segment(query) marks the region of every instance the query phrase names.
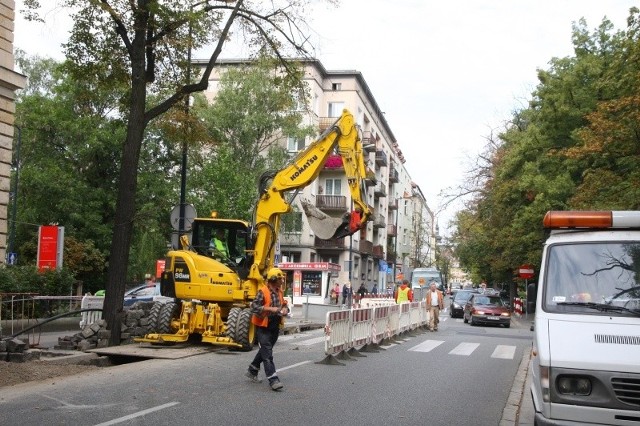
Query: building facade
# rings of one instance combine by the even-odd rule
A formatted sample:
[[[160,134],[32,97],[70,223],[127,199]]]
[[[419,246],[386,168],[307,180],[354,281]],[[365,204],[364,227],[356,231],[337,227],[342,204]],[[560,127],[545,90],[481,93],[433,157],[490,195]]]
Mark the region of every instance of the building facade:
[[[13,50],[15,11],[15,2],[11,0],[0,0],[0,263],[11,262],[15,258],[7,256],[7,249],[14,250],[12,246],[13,242],[15,225],[15,217],[11,217],[12,223],[8,221],[9,216],[10,197],[12,189],[11,173],[13,160],[13,142],[16,129],[14,124],[15,116],[15,91],[25,87],[26,77],[14,71],[14,54]]]
[[[415,225],[416,220],[422,221],[425,214],[433,224],[433,217],[417,184],[413,182],[405,166],[405,160],[399,144],[361,73],[357,71],[328,71],[316,60],[303,60],[310,98],[304,123],[318,129],[318,135],[346,109],[352,113],[361,131],[367,174],[365,181],[367,203],[373,212],[373,217],[366,227],[352,236],[336,240],[322,240],[315,236],[302,212],[301,206],[295,207],[295,214],[300,215],[300,229],[280,233],[278,260],[287,266],[288,282],[295,282],[296,263],[300,263],[302,272],[308,264],[323,264],[339,265],[322,278],[323,282],[316,283],[300,293],[295,291],[299,286],[291,289],[294,298],[303,294],[312,303],[326,301],[334,283],[344,284],[350,281],[355,293],[362,282],[369,292],[375,284],[380,291],[392,290],[394,280],[409,272],[417,249],[427,251],[427,247],[416,247],[415,242],[421,239],[435,240],[433,236],[417,238],[414,233],[417,229],[432,233]],[[340,161],[328,161],[319,177],[302,191],[296,202],[302,199],[309,200],[318,208],[333,217],[340,217],[351,210],[352,203],[345,174]],[[246,63],[246,60],[220,61],[210,79],[207,99],[214,99],[220,75],[226,68]],[[283,141],[292,157],[311,143],[313,138],[302,140],[290,139]]]

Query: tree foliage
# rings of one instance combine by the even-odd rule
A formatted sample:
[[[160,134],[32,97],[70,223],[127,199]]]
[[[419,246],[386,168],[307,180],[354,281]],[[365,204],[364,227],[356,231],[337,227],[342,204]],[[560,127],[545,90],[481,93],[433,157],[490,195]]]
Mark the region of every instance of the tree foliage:
[[[82,81],[88,97],[112,91],[114,96],[106,98],[113,115],[121,119],[125,127],[124,135],[113,139],[120,144],[116,152],[120,157],[116,186],[117,192],[114,215],[109,222],[112,226],[112,233],[104,314],[111,332],[111,344],[119,343],[119,326],[137,207],[138,173],[145,134],[151,122],[174,107],[188,95],[206,89],[209,77],[226,42],[236,34],[240,34],[245,45],[252,49],[281,58],[289,53],[304,55],[308,38],[303,27],[304,0],[273,2],[238,0],[234,2],[216,1],[187,2],[175,0],[146,0],[134,2],[123,0],[105,0],[98,2],[87,2],[83,0],[65,0],[61,3],[73,10],[74,25],[65,49],[70,71],[78,82]],[[212,52],[197,81],[190,81],[190,51],[212,44]],[[37,12],[39,5],[37,0],[26,2],[30,12]],[[284,68],[288,70],[287,61],[282,61]]]
[[[542,219],[547,210],[586,209],[637,209],[640,166],[638,159],[638,117],[640,95],[638,80],[640,63],[638,55],[638,10],[632,7],[626,31],[616,31],[606,18],[592,33],[588,30],[586,21],[581,20],[573,26],[574,55],[566,58],[552,58],[549,69],[537,72],[539,81],[528,107],[514,113],[512,119],[496,138],[491,137],[473,175],[473,197],[466,209],[458,214],[456,219],[457,231],[454,237],[457,255],[461,263],[472,275],[474,281],[484,279],[495,282],[511,282],[518,265],[529,263],[539,268],[542,244],[546,235],[542,227]]]

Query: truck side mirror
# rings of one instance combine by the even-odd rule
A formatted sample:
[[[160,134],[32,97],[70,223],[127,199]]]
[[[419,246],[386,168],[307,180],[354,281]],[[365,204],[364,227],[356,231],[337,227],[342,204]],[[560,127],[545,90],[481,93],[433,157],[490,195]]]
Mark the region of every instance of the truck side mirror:
[[[528,284],[526,293],[527,303],[526,312],[529,313],[533,313],[535,312],[537,296],[537,287],[535,283],[531,283],[529,284]]]

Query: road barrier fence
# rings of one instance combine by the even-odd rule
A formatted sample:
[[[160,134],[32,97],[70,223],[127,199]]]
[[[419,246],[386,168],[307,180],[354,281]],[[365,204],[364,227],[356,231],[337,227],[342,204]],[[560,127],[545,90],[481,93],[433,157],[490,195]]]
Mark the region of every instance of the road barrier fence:
[[[407,302],[400,304],[390,303],[367,307],[355,307],[349,310],[331,311],[326,314],[325,333],[325,358],[317,363],[328,364],[341,364],[339,360],[352,358],[349,354],[355,351],[371,348],[376,348],[395,337],[421,328],[425,329],[428,325],[429,317],[425,301],[420,302]]]

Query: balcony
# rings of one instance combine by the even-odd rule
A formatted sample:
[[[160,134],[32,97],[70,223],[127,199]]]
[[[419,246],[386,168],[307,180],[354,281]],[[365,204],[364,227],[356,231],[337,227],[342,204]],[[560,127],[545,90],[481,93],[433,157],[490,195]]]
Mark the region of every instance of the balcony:
[[[385,186],[380,183],[378,183],[375,187],[374,192],[374,196],[378,198],[379,197],[386,197],[386,195],[387,195]]]
[[[373,257],[380,259],[383,259],[384,257],[384,250],[382,245],[377,245],[373,246]]]
[[[388,225],[387,228],[387,236],[393,236],[393,237],[397,236],[397,229],[396,225]]]
[[[396,254],[392,252],[388,252],[386,256],[386,259],[388,263],[395,263],[397,258]]]
[[[376,150],[375,157],[375,162],[377,166],[387,166],[388,164],[387,159],[387,155],[381,150]]]
[[[397,210],[398,206],[398,200],[396,199],[394,200],[390,199],[388,205],[388,210],[392,211],[393,210]]]
[[[319,117],[318,120],[318,125],[320,133],[322,133],[332,126],[335,123],[339,117]]]
[[[364,240],[360,240],[359,245],[359,250],[362,254],[366,254],[371,255],[373,252],[373,243],[370,241]]]
[[[376,149],[376,139],[372,131],[364,131],[363,134],[362,143],[364,152],[367,153],[374,152]]]
[[[335,211],[346,212],[347,210],[346,196],[332,195],[316,195],[316,207],[322,210],[331,211]]]
[[[379,214],[375,214],[377,215],[374,215],[373,224],[374,229],[382,228],[386,226],[386,222],[383,216]]]
[[[375,174],[372,170],[368,169],[366,171],[365,181],[365,185],[369,187],[372,186],[376,185],[377,181],[376,175]]]
[[[325,163],[324,168],[326,170],[342,170],[343,168],[343,161],[341,156],[339,155],[330,155]]]
[[[343,238],[332,240],[325,240],[315,237],[314,243],[314,247],[318,250],[342,250],[346,248],[345,242],[345,238]]]
[[[394,170],[396,169],[392,167],[390,168],[389,177],[389,182],[392,183],[398,183],[399,181],[399,174],[397,170]]]

